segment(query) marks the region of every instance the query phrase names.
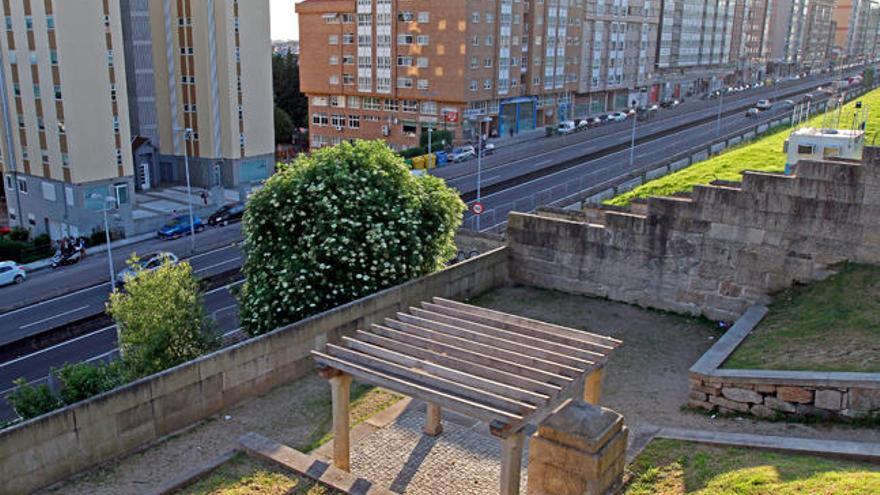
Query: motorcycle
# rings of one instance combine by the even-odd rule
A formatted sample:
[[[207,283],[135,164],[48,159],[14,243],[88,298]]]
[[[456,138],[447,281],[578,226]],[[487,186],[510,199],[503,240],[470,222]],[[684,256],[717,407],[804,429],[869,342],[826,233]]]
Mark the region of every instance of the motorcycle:
[[[51,258],[51,267],[55,269],[60,267],[77,263],[81,257],[80,255],[82,248],[76,247],[66,252],[62,252],[61,250],[56,251],[55,255]]]

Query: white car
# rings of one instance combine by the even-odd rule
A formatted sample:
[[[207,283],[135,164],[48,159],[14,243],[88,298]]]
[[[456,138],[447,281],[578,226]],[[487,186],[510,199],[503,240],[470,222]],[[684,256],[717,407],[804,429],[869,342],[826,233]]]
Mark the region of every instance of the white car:
[[[566,120],[558,124],[557,132],[560,134],[570,134],[576,131],[576,126],[574,122],[570,120]]]
[[[163,251],[149,254],[139,258],[138,262],[139,268],[130,266],[118,272],[116,276],[116,281],[117,285],[122,286],[130,279],[137,276],[141,271],[153,271],[160,267],[163,263],[167,261],[172,264],[178,263],[178,258],[174,253]]]
[[[622,112],[613,112],[608,115],[608,120],[617,122],[621,122],[626,120],[628,116],[626,113]]]
[[[0,285],[15,284],[19,284],[25,281],[26,277],[25,268],[12,261],[5,261],[0,263]]]
[[[476,156],[476,153],[474,147],[470,145],[467,145],[455,148],[454,148],[452,152],[448,157],[450,161],[455,162],[460,162],[471,158]]]
[[[756,103],[755,108],[764,111],[764,110],[768,110],[772,108],[772,104],[769,100],[765,99],[761,99]]]

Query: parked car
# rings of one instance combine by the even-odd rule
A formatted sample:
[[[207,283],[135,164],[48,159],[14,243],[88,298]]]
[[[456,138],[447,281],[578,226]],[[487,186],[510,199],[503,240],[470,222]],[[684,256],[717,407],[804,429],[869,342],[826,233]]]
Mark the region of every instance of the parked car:
[[[771,109],[772,108],[772,104],[769,100],[765,99],[761,99],[756,103],[755,108],[762,111]]]
[[[783,106],[788,107],[792,107],[796,104],[795,103],[794,101],[790,99],[787,99],[782,102],[782,104]]]
[[[586,119],[581,121],[580,125],[585,123],[586,127],[592,128],[601,126],[603,122],[599,117],[590,117]]]
[[[601,114],[596,117],[599,121],[601,123],[605,123],[609,121],[609,115],[607,114]]]
[[[476,153],[474,147],[470,145],[464,145],[466,146],[455,147],[449,155],[449,161],[456,163],[475,157]]]
[[[483,156],[488,156],[493,154],[495,150],[495,145],[492,143],[488,143],[490,142],[483,141],[482,149],[483,151]]]
[[[209,216],[207,224],[211,226],[224,226],[230,223],[239,222],[242,220],[245,209],[245,204],[241,202],[225,205]]]
[[[118,287],[123,286],[129,279],[136,277],[141,271],[154,271],[167,261],[172,264],[178,263],[178,258],[174,253],[163,251],[149,254],[138,259],[137,265],[133,266],[129,266],[116,273],[116,282]]]
[[[626,120],[628,116],[626,113],[622,112],[614,112],[608,115],[608,119],[611,121],[617,122],[621,122]]]
[[[759,115],[760,111],[759,109],[753,107],[751,108],[750,108],[746,111],[745,116],[751,118],[751,117],[755,117]]]
[[[24,267],[23,267],[12,261],[4,261],[0,263],[0,285],[15,284],[20,284],[26,280],[26,273]]]
[[[198,233],[204,230],[205,226],[201,219],[197,215],[193,219],[192,227],[190,224],[189,215],[177,216],[172,221],[160,228],[157,232],[157,237],[161,239],[173,239],[181,237],[185,235],[189,235],[193,229]]]
[[[576,126],[574,122],[570,120],[566,120],[558,124],[557,131],[560,134],[570,134],[576,131]]]

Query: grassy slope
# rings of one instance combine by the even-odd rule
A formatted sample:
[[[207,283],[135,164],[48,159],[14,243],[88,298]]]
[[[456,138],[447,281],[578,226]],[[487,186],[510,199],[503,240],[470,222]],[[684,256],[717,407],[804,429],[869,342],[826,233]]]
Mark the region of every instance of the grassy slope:
[[[880,468],[871,464],[832,460],[809,456],[790,455],[750,449],[712,447],[707,445],[669,440],[653,440],[629,467],[630,482],[624,491],[625,495],[670,495],[689,494],[712,495],[794,495],[809,494],[864,495],[880,493]]]
[[[848,264],[837,274],[823,281],[791,289],[777,295],[768,315],[724,364],[724,368],[835,371],[880,372],[880,267]]]
[[[633,190],[606,201],[606,204],[621,206],[628,205],[632,199],[653,196],[667,196],[678,192],[691,191],[696,184],[705,184],[717,179],[723,180],[740,181],[743,170],[755,170],[769,172],[780,172],[784,171],[785,157],[783,150],[783,143],[791,131],[787,126],[778,131],[752,143],[732,148],[720,154],[681,170],[641,185]],[[843,106],[841,121],[846,122],[846,114],[851,117],[856,101],[861,101],[870,108],[868,123],[869,143],[874,134],[880,130],[880,89],[876,89]],[[819,115],[809,121],[807,126],[820,127],[823,117]]]

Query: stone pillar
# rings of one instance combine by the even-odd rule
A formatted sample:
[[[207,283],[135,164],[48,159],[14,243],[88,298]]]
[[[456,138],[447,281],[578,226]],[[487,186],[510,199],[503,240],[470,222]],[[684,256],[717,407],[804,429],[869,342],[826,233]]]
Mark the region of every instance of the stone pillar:
[[[598,406],[601,396],[602,383],[604,374],[604,367],[597,367],[587,375],[584,388],[584,394],[583,398],[585,402]]]
[[[622,483],[627,443],[627,429],[620,414],[609,409],[595,406],[575,398],[539,424],[538,429],[530,438],[528,473],[528,495],[603,495],[614,492]]]
[[[442,431],[442,425],[441,420],[442,416],[441,407],[434,403],[426,403],[427,410],[426,413],[426,423],[424,429],[424,433],[430,436],[438,436]]]
[[[352,376],[345,373],[339,373],[329,378],[331,388],[332,408],[333,456],[333,465],[341,470],[350,471],[350,388]]]

